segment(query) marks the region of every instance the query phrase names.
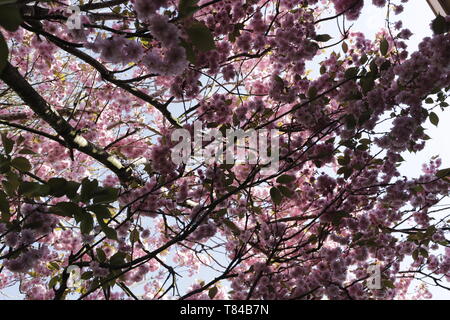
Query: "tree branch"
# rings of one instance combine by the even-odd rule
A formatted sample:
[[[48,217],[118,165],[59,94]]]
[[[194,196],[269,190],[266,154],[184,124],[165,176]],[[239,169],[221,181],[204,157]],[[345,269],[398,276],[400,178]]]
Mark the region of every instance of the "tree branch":
[[[123,184],[127,184],[135,179],[132,175],[130,169],[123,166],[119,160],[114,156],[108,153],[102,148],[88,141],[83,137],[53,108],[46,102],[24,78],[15,67],[8,62],[0,76],[1,81],[2,80],[21,97],[24,102],[43,120],[49,124],[64,140],[68,146],[86,154],[95,159],[116,174]]]
[[[32,32],[43,35],[50,41],[63,50],[75,56],[94,67],[101,75],[104,80],[114,84],[138,98],[150,104],[162,113],[165,118],[175,127],[179,128],[181,127],[173,117],[167,108],[167,104],[164,104],[156,100],[144,92],[120,80],[115,78],[111,71],[104,67],[104,65],[94,58],[82,51],[70,45],[63,40],[48,33],[41,29],[39,29],[35,26],[31,27],[23,22],[22,27]]]

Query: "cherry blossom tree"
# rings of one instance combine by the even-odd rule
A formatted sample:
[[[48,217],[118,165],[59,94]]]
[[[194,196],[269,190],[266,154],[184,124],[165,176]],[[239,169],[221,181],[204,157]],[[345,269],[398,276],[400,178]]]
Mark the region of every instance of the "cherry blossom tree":
[[[0,290],[15,286],[28,299],[400,299],[412,296],[418,298],[430,298],[427,284],[450,290],[449,204],[450,169],[440,168],[441,159],[434,157],[413,177],[402,176],[398,169],[404,153],[421,151],[430,138],[425,131],[426,122],[438,125],[437,108],[446,109],[450,82],[450,18],[438,16],[430,25],[429,36],[421,41],[418,52],[408,53],[406,41],[412,34],[400,21],[403,6],[415,5],[403,0],[148,0],[52,1],[0,0],[0,120],[2,144],[0,151]],[[201,121],[206,129],[277,130],[279,141],[279,169],[269,175],[260,174],[265,163],[214,163],[176,164],[172,158],[174,130],[183,129],[194,134],[194,121]],[[373,40],[348,26],[359,17],[363,6],[385,7],[387,20]],[[322,23],[335,19],[340,32],[339,40],[321,32]],[[370,266],[379,266],[381,287],[370,287]]]

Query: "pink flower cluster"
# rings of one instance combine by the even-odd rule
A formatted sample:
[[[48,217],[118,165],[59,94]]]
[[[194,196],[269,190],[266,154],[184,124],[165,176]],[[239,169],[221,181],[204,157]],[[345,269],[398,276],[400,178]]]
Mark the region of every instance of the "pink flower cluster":
[[[345,13],[345,16],[350,20],[356,20],[359,16],[364,4],[364,0],[332,0],[334,6],[337,13],[342,14],[340,13]],[[384,5],[383,1],[379,1],[375,0],[373,1],[375,5],[380,6]]]

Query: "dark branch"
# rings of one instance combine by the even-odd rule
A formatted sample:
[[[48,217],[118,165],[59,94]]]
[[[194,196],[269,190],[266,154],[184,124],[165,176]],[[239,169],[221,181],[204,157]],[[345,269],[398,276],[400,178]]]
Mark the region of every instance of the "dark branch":
[[[86,154],[95,159],[116,174],[123,184],[127,184],[134,180],[130,170],[123,166],[116,157],[106,152],[103,148],[99,147],[83,138],[56,110],[52,108],[10,63],[8,63],[0,75],[0,79],[2,80],[21,97],[24,102],[43,120],[49,124],[64,140],[68,146]]]

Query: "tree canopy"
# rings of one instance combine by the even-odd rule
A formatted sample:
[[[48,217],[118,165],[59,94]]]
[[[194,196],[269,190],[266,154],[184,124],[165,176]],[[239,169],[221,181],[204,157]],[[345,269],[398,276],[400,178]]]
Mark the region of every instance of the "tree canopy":
[[[16,286],[26,299],[403,299],[421,282],[450,290],[449,204],[450,168],[440,168],[441,160],[433,156],[421,171],[406,177],[398,172],[405,152],[421,152],[429,139],[425,125],[440,125],[437,110],[446,108],[450,85],[450,18],[439,16],[430,23],[429,37],[422,39],[416,52],[408,52],[407,40],[413,35],[400,19],[404,6],[415,5],[405,0],[94,0],[60,1],[0,0],[0,281],[0,290]],[[260,161],[225,163],[199,159],[185,164],[173,161],[174,133],[181,129],[191,134],[237,130],[276,131],[277,148],[263,147],[268,155],[279,155],[278,168],[269,174],[262,174],[267,164]],[[365,5],[385,8],[387,21],[372,40],[351,27]],[[323,32],[322,24],[335,20],[339,39]],[[370,287],[371,266],[378,266],[381,287]],[[420,285],[412,294],[414,298],[430,298],[428,287]],[[195,147],[208,147],[207,141]],[[193,124],[200,121],[200,131]]]

